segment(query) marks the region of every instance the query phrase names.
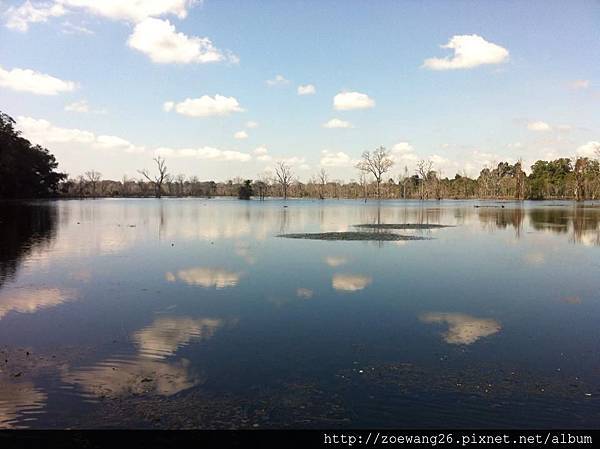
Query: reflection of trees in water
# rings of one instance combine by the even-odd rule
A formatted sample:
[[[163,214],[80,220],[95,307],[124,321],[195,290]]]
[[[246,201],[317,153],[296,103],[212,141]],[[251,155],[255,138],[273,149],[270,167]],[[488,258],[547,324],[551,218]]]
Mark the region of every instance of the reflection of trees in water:
[[[550,230],[556,233],[567,233],[570,219],[569,217],[570,213],[568,209],[562,208],[541,207],[532,209],[529,212],[529,219],[532,227],[536,230]]]
[[[56,237],[56,228],[57,212],[56,205],[52,203],[0,203],[0,288],[8,278],[14,276],[20,261],[36,248],[49,244]]]
[[[525,214],[523,209],[519,207],[515,208],[487,207],[478,208],[478,217],[481,223],[488,229],[505,229],[509,227],[513,228],[517,237],[520,237]]]
[[[600,246],[600,229],[599,225],[600,219],[600,211],[597,209],[593,209],[582,207],[575,207],[572,222],[572,240],[576,243],[580,243],[588,245]]]
[[[528,209],[518,208],[511,208],[483,207],[478,209],[478,220],[488,229],[504,229],[511,227],[515,229],[517,238],[520,234],[526,214],[530,225],[535,231],[549,231],[556,234],[568,235],[571,241],[586,245],[600,245],[600,208],[582,206],[568,207],[541,207]]]
[[[537,230],[545,230],[560,234],[568,234],[571,241],[581,244],[588,245],[600,246],[600,209],[578,205],[572,208],[540,208],[532,209],[529,213],[529,217],[532,227]]]

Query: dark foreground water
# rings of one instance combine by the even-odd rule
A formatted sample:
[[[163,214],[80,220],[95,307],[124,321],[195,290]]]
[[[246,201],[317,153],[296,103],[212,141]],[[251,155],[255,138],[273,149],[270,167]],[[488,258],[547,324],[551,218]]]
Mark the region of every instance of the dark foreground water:
[[[150,199],[0,203],[0,427],[66,428],[121,427],[211,428],[284,427],[599,427],[600,423],[600,204],[463,202],[384,202],[380,204],[349,201],[242,201],[222,199]],[[429,239],[401,241],[322,241],[276,237],[283,233],[359,231],[396,233]],[[354,224],[445,224],[453,227],[432,229],[380,230]]]

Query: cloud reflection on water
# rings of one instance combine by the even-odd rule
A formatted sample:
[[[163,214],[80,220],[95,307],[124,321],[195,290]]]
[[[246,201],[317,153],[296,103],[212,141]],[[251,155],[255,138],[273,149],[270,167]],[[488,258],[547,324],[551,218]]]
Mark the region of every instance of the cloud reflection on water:
[[[224,269],[203,267],[195,267],[182,270],[180,270],[175,274],[168,272],[165,275],[165,279],[170,282],[174,282],[179,280],[189,285],[199,286],[207,288],[213,287],[217,289],[221,289],[231,287],[235,287],[238,283],[242,273],[231,272]]]
[[[0,379],[0,429],[23,428],[27,426],[22,423],[25,413],[30,421],[33,418],[32,413],[42,413],[48,396],[43,392],[39,390],[30,382],[20,382],[16,383],[8,382],[2,382]]]
[[[184,358],[166,361],[166,359],[174,356],[179,349],[193,341],[204,341],[213,337],[215,333],[224,323],[222,319],[206,318],[193,319],[188,317],[161,317],[148,326],[134,333],[131,337],[138,347],[138,353],[133,356],[117,357],[106,359],[93,366],[64,371],[62,378],[64,382],[78,385],[86,394],[95,397],[107,396],[111,397],[134,394],[152,394],[169,396],[200,384],[204,379],[202,375],[190,369],[190,361]]]
[[[448,324],[448,330],[442,334],[445,341],[450,344],[461,345],[469,345],[484,337],[490,336],[498,332],[502,329],[500,323],[492,319],[480,318],[460,313],[445,313],[434,312],[424,314],[419,318],[422,322],[430,324]]]
[[[74,300],[78,297],[73,290],[57,288],[23,288],[19,289],[10,289],[0,290],[0,320],[11,311],[22,313],[34,313],[39,310],[56,306],[65,302]]]
[[[340,291],[353,292],[357,291],[362,290],[369,285],[372,281],[372,277],[360,274],[335,274],[332,278],[332,286],[335,290]]]
[[[179,348],[184,346],[193,340],[200,341],[208,339],[212,337],[218,328],[223,325],[223,320],[210,318],[194,319],[185,317],[181,318],[169,317],[164,317],[156,320],[149,326],[134,333],[132,338],[138,346],[140,355],[146,357],[156,359],[163,359],[174,354]]]

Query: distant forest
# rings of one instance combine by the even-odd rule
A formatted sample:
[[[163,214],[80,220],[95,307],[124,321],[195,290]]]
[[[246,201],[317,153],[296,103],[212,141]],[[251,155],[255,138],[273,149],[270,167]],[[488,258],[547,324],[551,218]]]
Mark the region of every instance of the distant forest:
[[[457,174],[453,178],[441,177],[430,160],[420,160],[413,174],[405,167],[402,173],[394,178],[388,174],[395,163],[384,146],[364,153],[356,166],[358,179],[347,182],[331,179],[323,168],[306,182],[299,181],[294,174],[292,168],[284,162],[277,162],[273,176],[262,176],[255,180],[235,178],[226,182],[200,181],[197,176],[188,177],[169,173],[165,160],[159,157],[154,159],[155,171],[140,170],[138,179],[125,177],[120,181],[103,179],[101,173],[91,170],[73,179],[57,171],[58,163],[48,150],[38,145],[33,145],[14,128],[14,120],[0,111],[0,198],[35,198],[55,196],[75,198],[116,197],[148,197],[231,196],[243,199],[273,197],[295,198],[414,199],[563,199],[583,200],[600,198],[600,163],[598,159],[584,158],[562,158],[551,161],[540,160],[533,164],[528,176],[520,163],[499,162],[495,167],[485,167],[476,179]]]

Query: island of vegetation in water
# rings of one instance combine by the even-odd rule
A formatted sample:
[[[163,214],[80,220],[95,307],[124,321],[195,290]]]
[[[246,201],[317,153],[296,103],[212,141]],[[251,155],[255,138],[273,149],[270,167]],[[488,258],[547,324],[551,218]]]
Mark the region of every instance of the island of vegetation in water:
[[[354,225],[354,227],[360,228],[373,229],[396,230],[418,230],[439,229],[443,228],[454,227],[450,225],[434,224],[422,223],[401,223],[397,224],[389,223],[378,223],[376,224],[362,224]]]
[[[384,232],[325,232],[323,233],[299,233],[281,234],[277,236],[279,237],[297,239],[324,240],[335,240],[358,241],[397,241],[420,240],[429,240],[429,238],[417,236],[410,236]]]

